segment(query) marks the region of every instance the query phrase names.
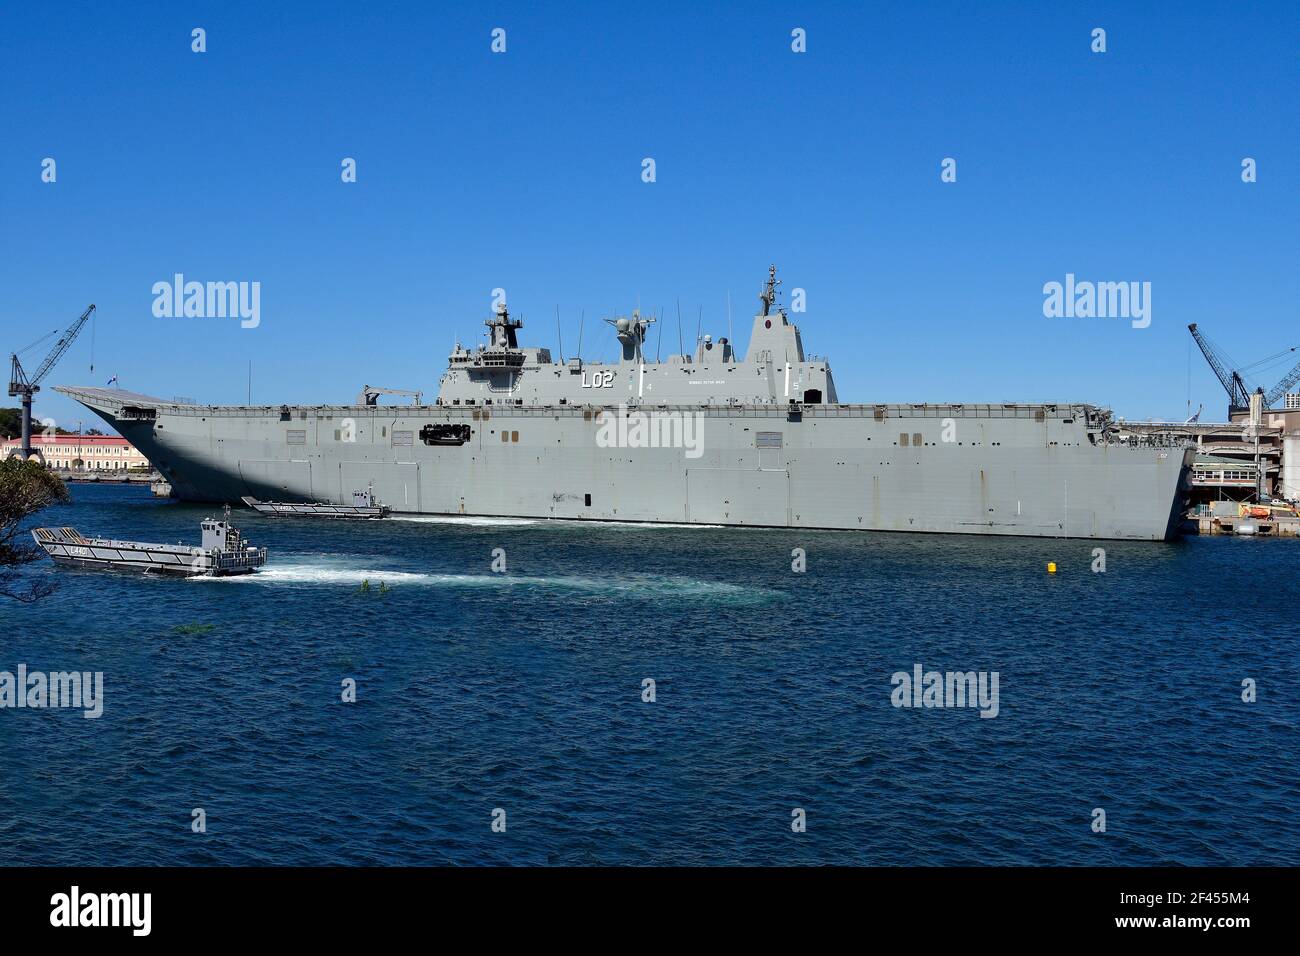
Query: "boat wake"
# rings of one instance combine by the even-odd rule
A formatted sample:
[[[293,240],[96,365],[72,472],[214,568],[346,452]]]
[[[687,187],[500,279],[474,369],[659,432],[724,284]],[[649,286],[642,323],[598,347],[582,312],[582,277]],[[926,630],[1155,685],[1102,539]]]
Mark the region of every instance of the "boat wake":
[[[541,518],[440,515],[394,514],[389,516],[390,521],[473,527],[548,526],[571,528],[577,525],[587,528],[640,530],[647,529],[723,529],[728,526],[713,524],[695,524],[643,521],[601,521],[558,518]]]
[[[541,523],[538,519],[482,516],[391,514],[387,520],[405,522],[474,527],[526,526]]]
[[[302,564],[298,565],[280,565],[265,568],[257,574],[217,578],[196,578],[191,580],[207,580],[225,582],[276,584],[362,585],[366,580],[377,587],[382,581],[390,585],[405,584],[425,584],[430,576],[422,573],[391,570],[357,569]]]
[[[637,530],[660,529],[664,530],[683,529],[709,529],[718,530],[728,526],[712,524],[696,524],[638,521],[602,521],[598,522],[588,521],[571,521],[556,519],[555,524],[595,526],[601,529],[619,530],[617,529]]]
[[[673,576],[627,575],[604,577],[558,576],[538,576],[515,574],[453,574],[347,567],[316,564],[278,564],[249,575],[217,578],[191,578],[196,581],[272,586],[342,586],[359,587],[366,583],[373,587],[439,587],[459,589],[504,589],[560,592],[564,591],[627,597],[730,599],[746,601],[768,601],[783,597],[782,592],[759,587]]]

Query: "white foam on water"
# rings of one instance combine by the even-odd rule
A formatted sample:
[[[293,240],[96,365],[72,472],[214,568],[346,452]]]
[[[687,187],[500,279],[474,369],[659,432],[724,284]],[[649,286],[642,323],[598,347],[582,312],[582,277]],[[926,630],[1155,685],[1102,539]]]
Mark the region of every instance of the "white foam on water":
[[[578,519],[443,515],[393,514],[386,520],[419,523],[481,527],[535,526],[589,527],[634,530],[647,529],[723,529],[728,526],[713,524],[697,524],[639,521],[582,520]]]
[[[346,567],[335,564],[280,564],[267,566],[251,574],[216,578],[196,577],[187,580],[272,585],[341,585],[356,587],[367,581],[372,585],[471,588],[566,590],[631,597],[644,596],[667,597],[711,597],[761,599],[780,597],[781,593],[763,588],[677,577],[657,577],[648,575],[616,577],[538,576],[503,574],[449,574]]]
[[[660,529],[725,529],[725,525],[703,524],[693,524],[658,522],[630,521],[615,522],[611,521],[574,521],[559,519],[554,523],[567,525],[578,524],[590,526],[594,525],[600,528],[635,530]]]
[[[359,585],[368,579],[375,587],[381,582],[392,584],[424,584],[431,576],[426,574],[401,571],[336,567],[325,565],[282,564],[266,566],[251,574],[221,577],[195,577],[187,579],[193,581],[205,581],[261,583],[274,584],[283,583],[338,584]]]
[[[478,527],[522,526],[538,524],[538,519],[502,517],[477,516],[396,514],[392,514],[385,520],[421,523]]]

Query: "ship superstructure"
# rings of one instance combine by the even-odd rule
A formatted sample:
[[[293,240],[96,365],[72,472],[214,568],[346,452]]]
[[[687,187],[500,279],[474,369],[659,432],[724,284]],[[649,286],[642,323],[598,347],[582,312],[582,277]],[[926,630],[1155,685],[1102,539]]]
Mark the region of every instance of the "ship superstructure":
[[[800,332],[776,301],[779,281],[772,266],[761,296],[761,310],[754,318],[747,354],[739,356],[726,336],[715,341],[709,333],[698,338],[694,354],[672,354],[663,362],[647,357],[647,337],[653,320],[638,313],[604,320],[614,329],[622,356],[614,363],[588,363],[577,357],[561,363],[554,362],[548,348],[520,348],[516,337],[522,321],[511,318],[504,307],[486,321],[490,342],[468,350],[459,345],[450,353],[448,368],[441,379],[436,404],[458,406],[579,404],[674,405],[681,404],[719,406],[783,404],[834,404],[838,401],[828,361],[804,353]]]

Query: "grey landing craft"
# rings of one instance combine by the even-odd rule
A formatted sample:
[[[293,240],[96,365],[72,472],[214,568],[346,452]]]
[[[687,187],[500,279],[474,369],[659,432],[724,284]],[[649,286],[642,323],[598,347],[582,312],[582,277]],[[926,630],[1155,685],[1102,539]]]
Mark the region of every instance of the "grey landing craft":
[[[387,517],[391,512],[391,508],[376,499],[372,490],[352,492],[351,504],[334,504],[323,502],[298,503],[290,502],[265,502],[246,496],[241,499],[245,505],[268,517],[309,517],[356,520],[375,520]]]
[[[147,456],[183,501],[236,502],[246,496],[261,500],[344,503],[351,489],[369,485],[395,512],[745,526],[1160,540],[1176,535],[1194,449],[1181,438],[1153,436],[1125,441],[1108,410],[1089,404],[848,404],[839,399],[828,360],[805,353],[799,330],[777,303],[779,282],[770,269],[745,354],[739,354],[727,338],[698,337],[693,354],[675,354],[662,361],[646,356],[651,319],[638,314],[607,319],[622,351],[617,362],[554,359],[547,348],[519,346],[520,321],[502,307],[486,321],[488,341],[471,349],[455,345],[432,405],[200,405],[105,388],[59,387],[107,421]]]
[[[97,538],[85,538],[73,528],[37,528],[32,530],[33,538],[57,564],[105,570],[117,570],[187,577],[206,576],[215,577],[247,574],[266,564],[266,548],[257,548],[245,542],[240,532],[229,523],[228,507],[224,519],[207,518],[201,524],[201,547],[170,545]]]

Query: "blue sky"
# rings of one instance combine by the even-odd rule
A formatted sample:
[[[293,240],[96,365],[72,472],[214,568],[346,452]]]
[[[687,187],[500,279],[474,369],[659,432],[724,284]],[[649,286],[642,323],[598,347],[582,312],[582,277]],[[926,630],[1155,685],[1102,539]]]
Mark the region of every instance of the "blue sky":
[[[557,303],[570,355],[585,308],[584,356],[613,358],[614,341],[598,318],[635,307],[665,310],[664,352],[675,339],[678,298],[689,343],[702,305],[705,331],[726,334],[728,292],[742,350],[767,264],[777,262],[787,289],[806,288],[805,348],[830,357],[842,401],[1093,401],[1129,417],[1185,418],[1187,400],[1222,418],[1226,398],[1185,332],[1194,321],[1243,363],[1300,343],[1297,229],[1300,222],[1300,4],[1270,4],[774,4],[488,4],[443,11],[437,4],[7,4],[0,19],[0,351],[22,346],[98,304],[92,372],[88,329],[47,382],[103,385],[112,374],[136,392],[242,403],[251,359],[255,402],[349,402],[364,382],[433,391],[455,337],[476,342],[493,287],[504,287],[528,343],[555,347]],[[261,326],[250,330],[229,319],[155,318],[151,286],[179,272],[194,280],[261,282]],[[1042,285],[1069,274],[1088,280],[1152,282],[1152,321],[1044,318]],[[36,411],[74,425],[89,414],[47,389]],[[341,158],[357,159],[358,183],[340,182]],[[206,28],[208,52],[191,53],[191,28]],[[790,51],[792,28],[806,28],[808,53]],[[1241,182],[1242,158],[1258,161],[1258,183]],[[57,183],[41,183],[42,158],[57,159]],[[490,52],[492,28],[507,30],[507,53]],[[1092,28],[1107,30],[1107,53],[1090,52]],[[957,183],[939,181],[944,157],[957,159]],[[656,159],[657,183],[641,182],[642,158]]]

